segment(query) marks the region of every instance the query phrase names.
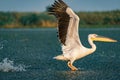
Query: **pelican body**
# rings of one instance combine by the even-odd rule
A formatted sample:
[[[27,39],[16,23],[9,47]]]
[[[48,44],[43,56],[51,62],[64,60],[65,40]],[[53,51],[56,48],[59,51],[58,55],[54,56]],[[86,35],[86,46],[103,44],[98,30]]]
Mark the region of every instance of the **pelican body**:
[[[74,66],[73,67],[73,63],[74,61],[84,57],[95,52],[96,48],[96,45],[92,42],[96,41],[111,42],[117,42],[116,40],[109,38],[97,35],[98,34],[89,34],[88,37],[88,41],[91,46],[91,48],[87,48],[83,46],[80,40],[79,34],[78,31],[79,25],[79,21],[80,19],[66,3],[61,0],[58,0],[54,2],[55,3],[51,5],[48,9],[49,14],[51,14],[55,16],[57,18],[58,22],[58,33],[59,39],[62,45],[62,52],[63,52],[62,54],[55,57],[53,58],[59,60],[64,60],[69,62],[67,64],[70,69],[74,71],[79,69]]]

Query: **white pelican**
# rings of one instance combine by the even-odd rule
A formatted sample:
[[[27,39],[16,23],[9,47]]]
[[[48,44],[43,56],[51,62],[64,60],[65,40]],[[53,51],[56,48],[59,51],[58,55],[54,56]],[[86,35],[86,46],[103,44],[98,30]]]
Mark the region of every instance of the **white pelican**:
[[[53,3],[55,4],[53,4],[48,8],[48,12],[53,15],[56,16],[56,17],[58,21],[58,33],[59,39],[62,45],[62,52],[63,52],[62,54],[55,57],[53,58],[59,60],[65,60],[69,62],[67,64],[69,68],[74,71],[79,69],[75,67],[74,65],[73,67],[73,62],[76,60],[86,56],[93,53],[96,49],[96,45],[92,42],[94,41],[98,41],[111,42],[117,42],[117,41],[110,38],[100,36],[96,34],[89,34],[88,39],[89,43],[91,46],[91,48],[87,48],[83,46],[80,40],[78,32],[79,22],[79,18],[68,5],[61,0],[58,0]]]

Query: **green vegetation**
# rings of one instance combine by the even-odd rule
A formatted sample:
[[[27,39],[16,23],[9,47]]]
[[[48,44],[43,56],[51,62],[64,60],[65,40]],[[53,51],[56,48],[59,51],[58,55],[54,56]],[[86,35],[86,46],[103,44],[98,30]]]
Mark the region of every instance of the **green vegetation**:
[[[0,12],[0,28],[32,28],[47,27],[54,27],[58,25],[56,24],[57,22],[55,17],[47,14],[47,12],[38,13],[32,12]],[[97,26],[106,27],[120,27],[120,10],[113,10],[115,11],[111,11],[95,12],[77,12],[77,14],[80,18],[80,26],[83,27],[99,27]]]

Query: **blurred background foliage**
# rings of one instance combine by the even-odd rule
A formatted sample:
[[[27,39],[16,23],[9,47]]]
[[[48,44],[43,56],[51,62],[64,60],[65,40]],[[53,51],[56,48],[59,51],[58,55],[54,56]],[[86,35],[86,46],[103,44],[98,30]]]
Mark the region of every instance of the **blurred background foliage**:
[[[55,17],[51,15],[50,14],[49,16],[47,12],[0,12],[0,28],[33,28],[48,27],[56,27],[57,25],[57,21]],[[115,10],[111,11],[106,11],[96,12],[98,11],[94,12],[76,12],[77,14],[80,18],[80,27],[99,27],[97,26],[106,27],[120,27],[120,10]]]

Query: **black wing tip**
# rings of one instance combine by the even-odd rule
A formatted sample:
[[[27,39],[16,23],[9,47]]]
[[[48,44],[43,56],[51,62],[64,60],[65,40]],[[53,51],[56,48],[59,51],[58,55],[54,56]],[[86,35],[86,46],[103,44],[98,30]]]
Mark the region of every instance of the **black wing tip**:
[[[52,5],[47,7],[47,11],[51,14],[52,13],[53,14],[57,12],[58,11],[65,11],[68,6],[65,2],[62,1],[64,0],[55,0],[53,4]]]
[[[65,44],[66,40],[67,30],[68,29],[69,21],[70,17],[69,16],[66,12],[66,10],[68,6],[63,0],[55,0],[53,4],[47,8],[48,13],[54,15],[58,20],[58,24],[59,30],[58,28],[58,33],[57,37],[59,37],[59,41],[60,41],[62,45],[67,45]]]

